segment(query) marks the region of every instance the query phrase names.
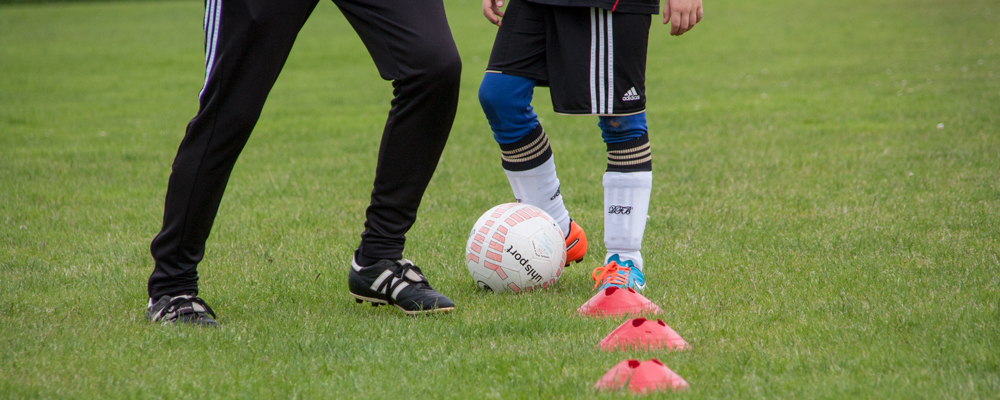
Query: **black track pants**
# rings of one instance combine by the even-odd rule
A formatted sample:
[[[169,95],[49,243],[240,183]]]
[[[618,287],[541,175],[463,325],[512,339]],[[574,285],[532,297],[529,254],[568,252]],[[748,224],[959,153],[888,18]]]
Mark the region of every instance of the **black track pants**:
[[[231,171],[258,119],[267,96],[287,58],[297,34],[319,0],[206,0],[206,82],[201,94],[199,112],[190,122],[173,163],[167,190],[162,228],[150,246],[156,266],[147,284],[150,298],[197,291],[197,271]],[[365,44],[383,79],[392,80],[394,95],[380,145],[373,189],[360,248],[365,256],[376,259],[401,259],[406,232],[414,223],[420,200],[440,158],[454,119],[457,106],[461,63],[447,22],[442,0],[334,0]]]

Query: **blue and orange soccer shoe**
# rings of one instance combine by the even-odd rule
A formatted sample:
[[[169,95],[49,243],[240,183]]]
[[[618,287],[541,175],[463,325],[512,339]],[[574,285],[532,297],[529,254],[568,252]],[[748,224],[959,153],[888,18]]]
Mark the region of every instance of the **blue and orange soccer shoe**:
[[[622,261],[617,253],[609,258],[608,262],[605,266],[596,268],[592,273],[592,277],[595,281],[594,287],[600,291],[610,287],[616,287],[624,289],[631,288],[637,291],[642,291],[645,287],[645,280],[642,271],[630,260]]]
[[[583,230],[575,221],[570,220],[569,232],[565,239],[566,245],[566,262],[565,266],[569,266],[573,262],[580,263],[584,257],[587,250],[587,239]]]

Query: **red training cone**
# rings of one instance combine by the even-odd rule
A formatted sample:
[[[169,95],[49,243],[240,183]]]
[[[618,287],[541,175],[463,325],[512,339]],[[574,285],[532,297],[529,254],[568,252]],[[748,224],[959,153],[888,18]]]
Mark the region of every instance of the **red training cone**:
[[[639,348],[650,350],[664,348],[671,350],[683,350],[690,349],[689,344],[669,326],[659,319],[655,321],[642,318],[634,318],[626,321],[603,339],[599,345],[601,349],[606,351],[635,349]]]
[[[655,358],[641,363],[636,359],[623,360],[610,369],[604,376],[597,381],[595,388],[599,390],[615,390],[620,389],[627,385],[633,393],[640,394],[647,392],[669,389],[676,391],[690,387],[686,381]]]
[[[580,315],[595,317],[614,317],[626,315],[639,315],[647,313],[656,314],[662,313],[662,309],[651,301],[631,288],[623,289],[616,287],[610,287],[597,293],[577,310]]]

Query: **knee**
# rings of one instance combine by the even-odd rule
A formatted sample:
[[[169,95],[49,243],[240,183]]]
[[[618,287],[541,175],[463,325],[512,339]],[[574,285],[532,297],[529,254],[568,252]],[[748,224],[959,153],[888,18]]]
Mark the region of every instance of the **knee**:
[[[482,108],[500,111],[530,109],[535,82],[531,79],[498,73],[486,73],[479,88],[479,97]]]
[[[499,143],[513,143],[528,134],[538,125],[537,116],[530,105],[535,84],[534,80],[526,78],[496,73],[487,73],[483,79],[479,89],[479,99],[482,108],[494,133],[495,140]]]
[[[602,138],[605,143],[620,143],[635,139],[647,134],[648,130],[646,118],[644,112],[626,116],[600,116],[598,125],[602,131]]]
[[[407,74],[412,77],[436,87],[453,87],[457,90],[460,82],[462,67],[462,61],[453,43],[451,46],[429,46],[422,51],[418,52],[414,58],[418,64],[412,67],[410,73],[403,72],[404,78]]]
[[[431,66],[428,69],[433,78],[442,82],[446,82],[457,86],[459,84],[462,70],[462,62],[456,48],[452,47],[447,51],[442,51],[430,62]]]

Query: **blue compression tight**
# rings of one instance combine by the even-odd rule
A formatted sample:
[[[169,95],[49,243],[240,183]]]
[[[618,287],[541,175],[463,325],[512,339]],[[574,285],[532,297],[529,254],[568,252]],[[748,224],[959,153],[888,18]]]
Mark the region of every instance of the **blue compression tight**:
[[[484,75],[479,91],[479,100],[493,132],[495,140],[502,145],[516,142],[533,131],[539,124],[531,103],[536,80],[498,73],[489,72]],[[598,125],[602,132],[602,138],[605,143],[618,143],[631,140],[646,134],[648,130],[645,112],[626,116],[600,116]]]
[[[648,130],[645,112],[626,116],[603,116],[599,117],[598,125],[602,131],[602,138],[605,143],[619,143],[628,141],[642,136],[646,134]]]
[[[494,133],[495,140],[501,144],[508,144],[516,142],[523,137],[529,134],[538,124],[537,115],[533,110],[531,102],[536,81],[532,79],[498,73],[487,72],[484,77],[479,90],[479,99],[484,112]]]

